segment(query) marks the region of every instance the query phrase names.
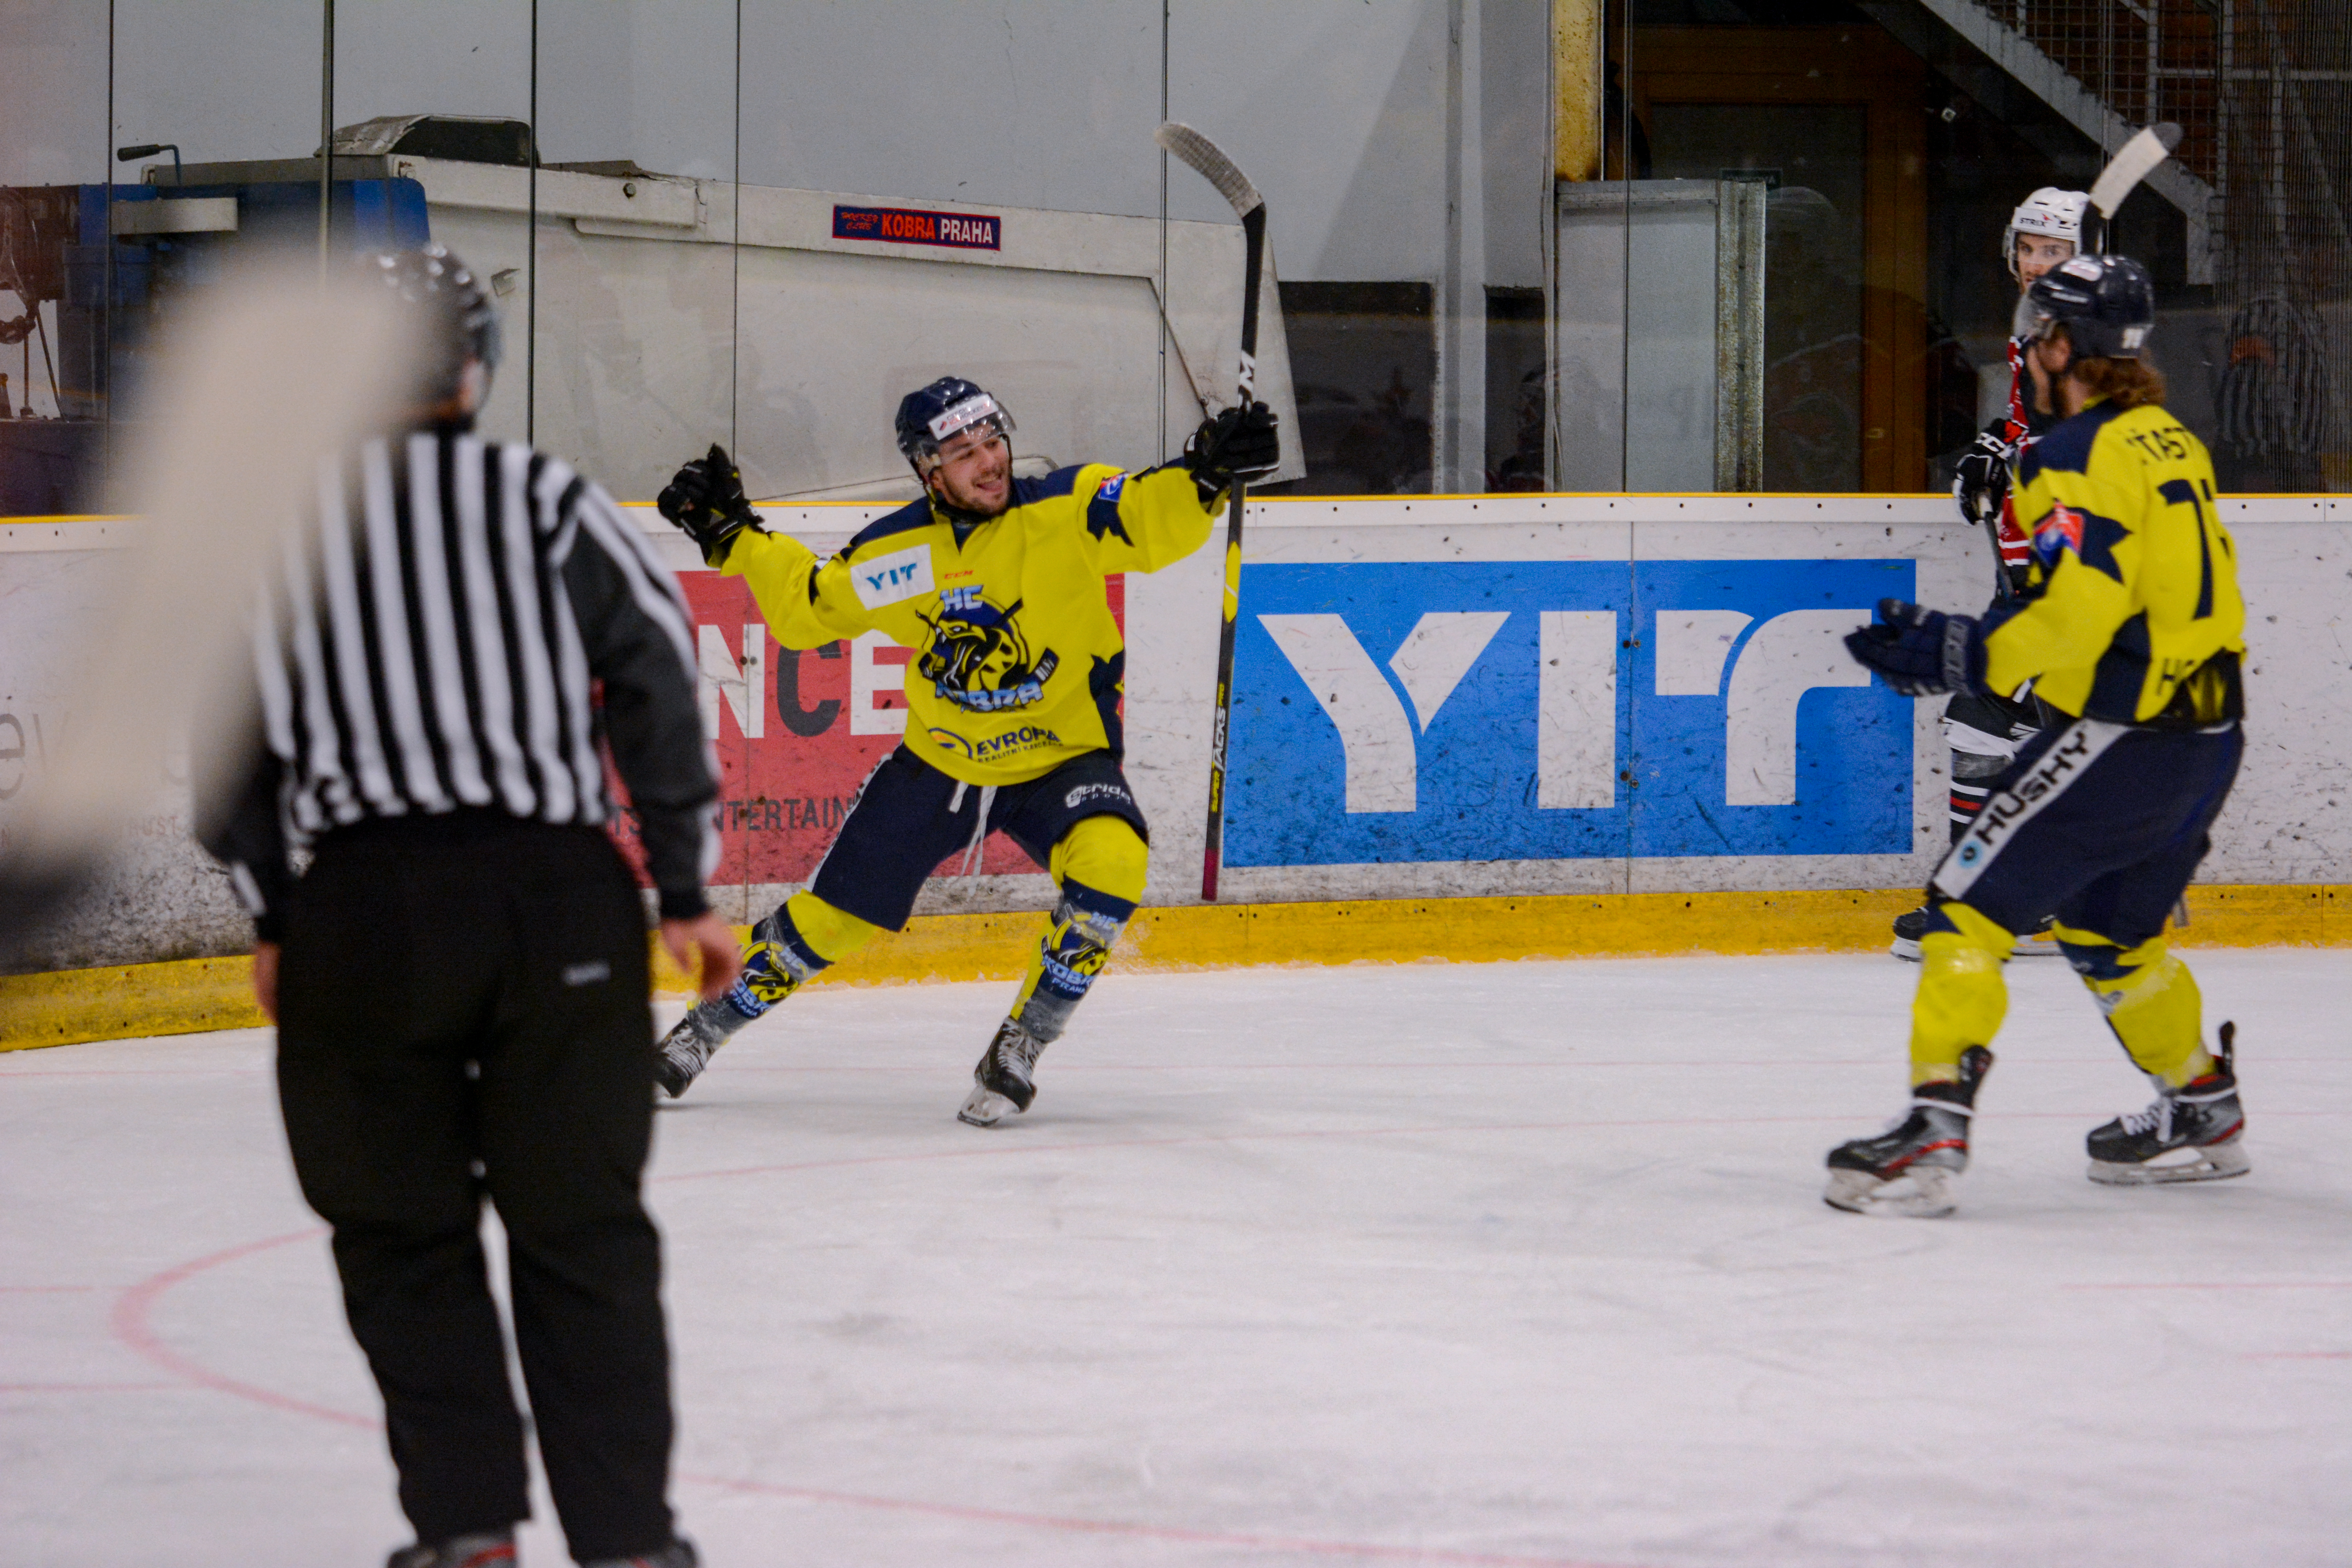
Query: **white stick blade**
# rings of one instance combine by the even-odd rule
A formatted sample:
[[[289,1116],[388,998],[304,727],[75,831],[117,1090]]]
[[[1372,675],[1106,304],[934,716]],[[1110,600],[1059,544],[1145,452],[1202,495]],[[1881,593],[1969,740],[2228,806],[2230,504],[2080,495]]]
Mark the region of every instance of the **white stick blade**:
[[[1238,216],[1244,216],[1265,205],[1262,195],[1227,156],[1198,131],[1178,121],[1163,122],[1154,133],[1158,145],[1202,174],[1230,204]]]
[[[2130,192],[2179,145],[2182,133],[2178,124],[2164,122],[2143,130],[2128,141],[2105,167],[2089,192],[2089,200],[2104,217],[2111,217]]]

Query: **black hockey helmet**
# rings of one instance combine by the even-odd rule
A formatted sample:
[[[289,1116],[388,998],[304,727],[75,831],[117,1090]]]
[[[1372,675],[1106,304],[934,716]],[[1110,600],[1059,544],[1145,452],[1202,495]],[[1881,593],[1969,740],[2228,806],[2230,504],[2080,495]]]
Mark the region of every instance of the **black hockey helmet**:
[[[2116,255],[2087,254],[2071,257],[2032,283],[2024,300],[2032,338],[2046,338],[2056,325],[2063,325],[2077,357],[2137,359],[2156,321],[2151,275],[2138,261]]]
[[[482,394],[487,399],[488,376],[497,370],[503,342],[499,318],[488,290],[460,258],[436,242],[414,250],[381,253],[361,258],[362,275],[372,275],[415,311],[428,340],[421,357],[415,402],[435,405],[457,395],[467,362],[478,359],[486,370]]]
[[[898,446],[920,477],[938,466],[940,444],[964,430],[978,427],[992,429],[1009,442],[1014,426],[1012,416],[989,393],[964,378],[945,375],[902,398],[895,419]]]

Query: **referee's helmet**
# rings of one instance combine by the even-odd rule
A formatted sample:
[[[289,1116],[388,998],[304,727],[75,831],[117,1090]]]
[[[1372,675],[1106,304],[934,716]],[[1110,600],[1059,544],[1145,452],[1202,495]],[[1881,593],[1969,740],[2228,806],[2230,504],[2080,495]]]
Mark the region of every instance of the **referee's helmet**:
[[[502,343],[499,317],[488,289],[462,259],[436,242],[411,250],[374,254],[362,258],[361,268],[415,310],[428,340],[421,356],[416,402],[423,405],[437,405],[459,395],[467,363],[478,361],[484,368],[478,395],[486,401],[490,378],[498,367]]]

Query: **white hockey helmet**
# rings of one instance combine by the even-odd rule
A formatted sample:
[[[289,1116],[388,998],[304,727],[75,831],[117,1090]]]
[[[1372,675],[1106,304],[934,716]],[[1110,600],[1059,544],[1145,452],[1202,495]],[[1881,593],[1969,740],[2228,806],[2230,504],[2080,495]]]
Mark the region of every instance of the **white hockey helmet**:
[[[2081,249],[2083,220],[2089,208],[2089,196],[2085,193],[2044,186],[2032,192],[2014,211],[2001,242],[2002,258],[2014,277],[2017,271],[2016,243],[2021,233],[2063,239]]]

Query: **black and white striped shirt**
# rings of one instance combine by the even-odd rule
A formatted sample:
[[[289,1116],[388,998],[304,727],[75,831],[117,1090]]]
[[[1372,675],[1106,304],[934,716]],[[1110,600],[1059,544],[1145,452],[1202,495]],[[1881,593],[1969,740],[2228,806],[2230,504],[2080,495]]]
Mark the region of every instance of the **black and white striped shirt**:
[[[698,721],[692,620],[674,576],[603,490],[562,462],[523,447],[441,429],[372,441],[320,468],[314,523],[289,533],[279,579],[263,595],[253,640],[263,748],[237,809],[206,841],[229,864],[267,938],[285,884],[284,850],[362,821],[482,807],[547,824],[604,824],[613,815],[600,741],[627,788],[666,918],[701,913],[703,882],[718,863],[716,763]]]

